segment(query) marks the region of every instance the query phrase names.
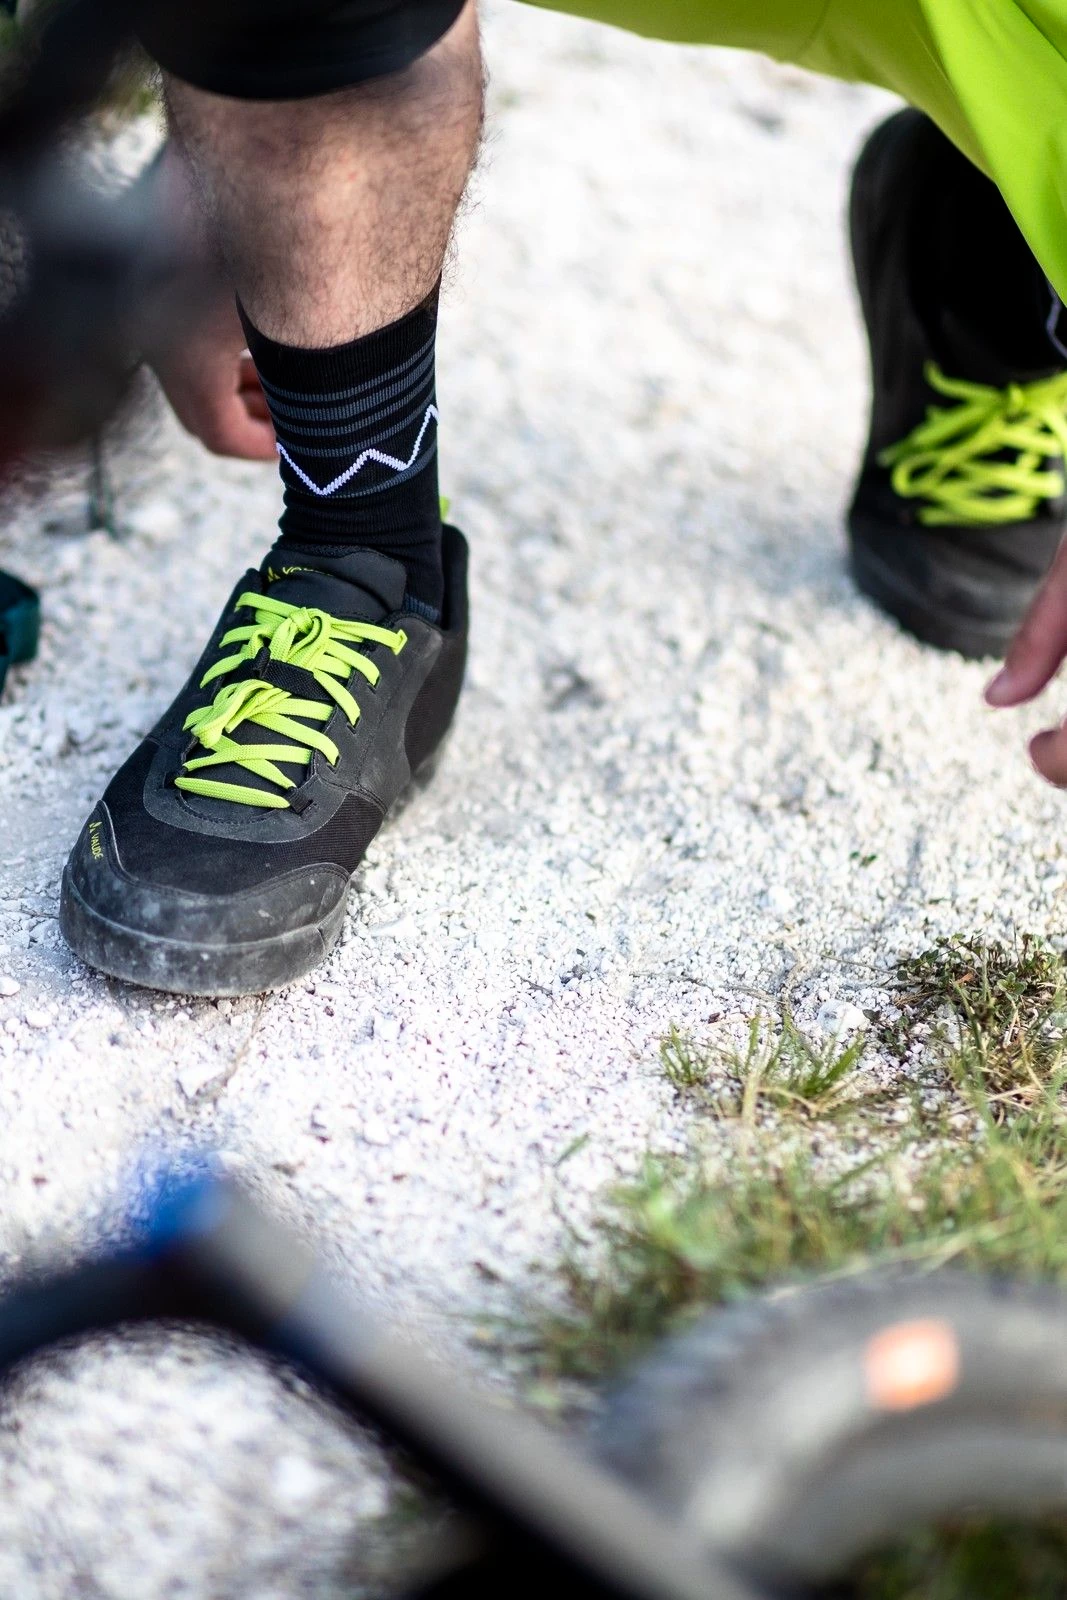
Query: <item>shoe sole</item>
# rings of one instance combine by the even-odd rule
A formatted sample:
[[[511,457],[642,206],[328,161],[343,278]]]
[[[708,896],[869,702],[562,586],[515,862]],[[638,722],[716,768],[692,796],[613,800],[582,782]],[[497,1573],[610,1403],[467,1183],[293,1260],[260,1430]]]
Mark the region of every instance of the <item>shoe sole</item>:
[[[863,528],[850,521],[850,570],[856,587],[922,643],[975,660],[1004,656],[1018,626],[1018,619],[1008,622],[982,621],[957,612],[931,606],[927,597],[906,584],[899,570],[885,561],[877,549],[866,543]]]
[[[72,951],[85,963],[108,976],[150,989],[207,998],[237,997],[283,988],[304,976],[324,959],[336,942],[344,922],[349,892],[321,922],[261,940],[223,946],[181,942],[131,929],[107,919],[85,902],[64,868],[59,913],[60,930]]]
[[[89,906],[73,883],[68,865],[62,875],[59,915],[59,927],[71,952],[87,965],[109,977],[149,989],[201,998],[234,998],[286,988],[320,965],[335,945],[343,928],[352,879],[341,900],[320,922],[257,941],[219,945],[178,941],[130,928],[106,918]],[[433,780],[451,732],[450,728],[390,809],[387,820],[392,820]]]

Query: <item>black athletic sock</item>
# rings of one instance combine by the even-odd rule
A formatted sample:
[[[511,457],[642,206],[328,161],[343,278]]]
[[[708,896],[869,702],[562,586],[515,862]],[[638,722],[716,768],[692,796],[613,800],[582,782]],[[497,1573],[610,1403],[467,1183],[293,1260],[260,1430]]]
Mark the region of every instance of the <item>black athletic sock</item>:
[[[278,440],[285,509],[280,521],[283,542],[296,552],[330,554],[354,548],[372,548],[401,562],[407,571],[407,607],[435,620],[442,605],[441,529],[437,464],[437,412],[435,390],[435,347],[438,293],[398,322],[345,345],[321,350],[284,346],[260,333],[241,311],[249,348],[267,399]]]

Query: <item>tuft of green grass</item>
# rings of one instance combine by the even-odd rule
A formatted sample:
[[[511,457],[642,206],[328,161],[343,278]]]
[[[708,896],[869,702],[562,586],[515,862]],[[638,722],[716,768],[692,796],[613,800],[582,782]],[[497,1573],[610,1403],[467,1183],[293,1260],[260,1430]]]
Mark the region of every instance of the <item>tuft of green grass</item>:
[[[599,1377],[663,1332],[708,1307],[799,1274],[833,1274],[902,1261],[1022,1273],[1067,1282],[1067,999],[1062,958],[1041,941],[1025,936],[1011,947],[955,938],[900,963],[895,977],[906,1022],[951,1016],[953,1026],[934,1028],[923,1075],[891,1090],[874,1088],[863,1070],[867,1039],[812,1041],[786,1015],[776,1027],[753,1018],[743,1049],[696,1044],[673,1027],[660,1048],[661,1067],[671,1084],[702,1110],[702,1122],[725,1137],[730,1154],[724,1173],[722,1155],[647,1162],[636,1178],[608,1193],[591,1248],[572,1251],[560,1268],[570,1310],[543,1320],[538,1330],[541,1377]]]
[[[775,1027],[757,1015],[750,1023],[744,1048],[698,1044],[672,1027],[660,1046],[660,1065],[670,1085],[722,1116],[751,1124],[762,1114],[786,1109],[808,1119],[828,1119],[882,1097],[868,1092],[856,1073],[866,1051],[867,1039],[862,1033],[850,1040],[813,1041],[799,1029],[787,1013]]]
[[[661,1043],[659,1052],[662,1069],[669,1083],[680,1092],[706,1087],[713,1069],[713,1061],[707,1052],[699,1048],[672,1025],[668,1035]]]
[[[772,1150],[764,1139],[738,1151],[728,1177],[686,1161],[649,1161],[636,1179],[612,1192],[597,1227],[599,1251],[572,1255],[561,1268],[570,1309],[543,1321],[539,1339],[541,1377],[598,1378],[703,1310],[800,1275],[846,1274],[875,1265],[962,1266],[1067,1280],[1067,1116],[1062,1105],[1062,1072],[1045,1097],[1002,1119],[976,1087],[969,1105],[974,1133],[963,1148],[935,1140],[932,1152],[916,1156],[918,1141],[929,1139],[939,1125],[921,1120],[888,1149],[852,1162],[843,1173],[830,1177],[809,1149]]]
[[[1067,967],[1063,955],[1037,936],[1023,934],[1010,944],[959,935],[937,941],[931,949],[898,962],[894,976],[901,1019],[887,1031],[887,1042],[906,1049],[922,1023],[937,1022],[947,1016],[984,1050],[987,1060],[1003,1055],[1008,1066],[1021,1044],[1032,1049],[1038,1037],[1067,1023]]]
[[[756,1017],[741,1051],[698,1045],[672,1029],[660,1052],[664,1075],[702,1111],[697,1124],[720,1135],[716,1154],[647,1162],[636,1178],[609,1193],[592,1239],[570,1253],[559,1269],[568,1309],[540,1317],[534,1334],[541,1383],[599,1379],[664,1334],[707,1309],[796,1277],[843,1274],[900,1262],[932,1267],[948,1264],[1067,1283],[1067,990],[1063,958],[1042,941],[1024,936],[1009,946],[958,937],[901,962],[895,975],[901,1016],[889,1042],[905,1053],[925,1024],[924,1063],[894,1090],[874,1090],[864,1070],[865,1040],[825,1044],[807,1039],[788,1016],[775,1028]],[[1067,1600],[1067,1526],[1046,1521],[1031,1525],[986,1522],[923,1530],[866,1560],[851,1581],[858,1600]]]
[[[737,1112],[743,1122],[752,1123],[761,1111],[769,1110],[809,1120],[824,1120],[854,1111],[878,1097],[868,1094],[857,1072],[866,1051],[867,1040],[862,1032],[846,1043],[835,1037],[827,1041],[813,1041],[798,1028],[787,1012],[776,1027],[770,1027],[759,1016],[751,1021],[744,1052],[729,1051],[723,1062],[739,1093]]]

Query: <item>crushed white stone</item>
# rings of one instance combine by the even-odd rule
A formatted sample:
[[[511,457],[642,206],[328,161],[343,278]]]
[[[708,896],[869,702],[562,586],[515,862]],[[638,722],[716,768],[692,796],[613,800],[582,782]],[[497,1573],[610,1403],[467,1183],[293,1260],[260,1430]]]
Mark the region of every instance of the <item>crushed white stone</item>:
[[[121,537],[85,530],[85,475],[78,466],[11,499],[0,560],[44,588],[41,658],[12,674],[0,711],[0,781],[6,826],[0,874],[0,993],[23,998],[0,1032],[0,1268],[5,1279],[45,1248],[75,1251],[113,1224],[135,1154],[214,1144],[277,1213],[317,1241],[336,1272],[402,1321],[434,1329],[433,1347],[461,1354],[477,1314],[518,1310],[571,1223],[588,1221],[602,1186],[653,1148],[683,1149],[688,1123],[656,1067],[656,1044],[671,1023],[705,1036],[787,1003],[802,1025],[880,1007],[893,957],[960,929],[1061,931],[1067,885],[1062,799],[1039,784],[1023,759],[1024,732],[1056,707],[996,718],[981,708],[983,669],[921,649],[854,595],[842,564],[841,510],[864,432],[865,361],[843,243],[842,210],[851,155],[888,100],[741,56],[658,47],[560,18],[493,5],[488,26],[495,130],[444,307],[440,363],[443,486],[474,545],[470,683],[442,770],[377,840],[357,880],[344,939],[320,973],[284,994],[219,1005],[139,993],[85,971],[66,954],[54,919],[62,862],[90,804],[183,679],[236,575],[269,541],[279,499],[272,469],[215,462],[160,416],[146,383],[108,449]],[[0,1443],[0,1593],[49,1600],[80,1592],[127,1599],[341,1594],[350,1529],[382,1507],[381,1479],[363,1448],[304,1393],[227,1350],[184,1335],[98,1342],[24,1372],[6,1400]]]
[[[188,1101],[195,1101],[219,1076],[218,1064],[209,1060],[199,1060],[184,1066],[176,1075],[177,1084]]]
[[[833,999],[822,1003],[815,1017],[815,1027],[824,1034],[833,1037],[843,1037],[868,1029],[869,1020],[864,1011],[849,1001]]]

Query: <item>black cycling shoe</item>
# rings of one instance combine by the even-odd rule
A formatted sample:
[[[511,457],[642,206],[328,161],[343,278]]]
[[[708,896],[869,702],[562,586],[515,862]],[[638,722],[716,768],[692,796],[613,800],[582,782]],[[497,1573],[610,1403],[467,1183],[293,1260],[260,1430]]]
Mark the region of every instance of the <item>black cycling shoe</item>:
[[[440,627],[402,611],[406,575],[401,564],[368,549],[336,557],[300,557],[277,549],[239,584],[186,688],[113,780],[85,826],[64,872],[59,924],[72,950],[94,968],[140,985],[194,995],[231,996],[277,988],[303,975],[326,956],[342,926],[350,880],[392,804],[436,751],[452,720],[464,673],[467,637],[466,542],[456,529],[444,529],[445,612]]]
[[[853,179],[850,214],[852,253],[871,349],[873,396],[869,441],[848,517],[852,571],[858,587],[922,641],[972,658],[1003,654],[1056,551],[1065,526],[1063,459],[1067,442],[1067,375],[1045,327],[1052,300],[1045,280],[992,184],[966,161],[923,114],[905,109],[877,128],[861,154]]]

